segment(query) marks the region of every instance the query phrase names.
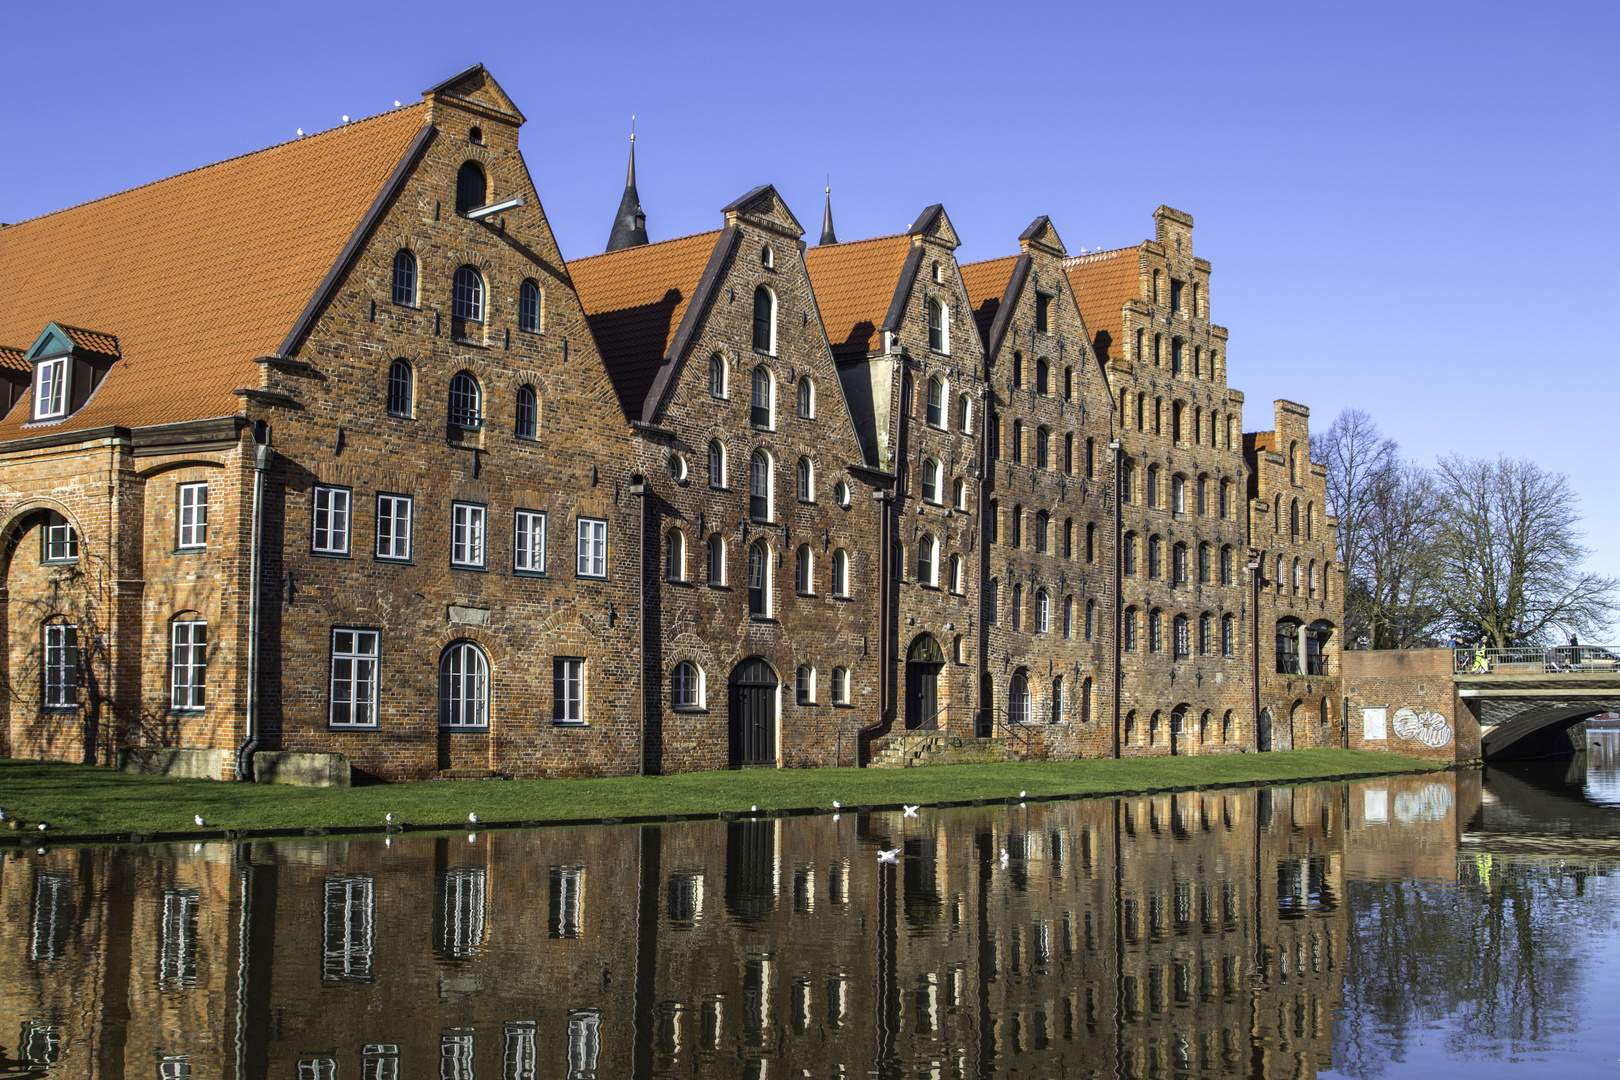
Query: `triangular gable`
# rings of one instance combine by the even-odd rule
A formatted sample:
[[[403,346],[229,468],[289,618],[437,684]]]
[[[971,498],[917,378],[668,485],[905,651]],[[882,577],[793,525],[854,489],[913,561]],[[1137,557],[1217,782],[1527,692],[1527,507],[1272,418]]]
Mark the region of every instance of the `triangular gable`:
[[[960,240],[941,204],[933,204],[923,211],[907,230],[907,235],[914,237],[922,236],[936,238],[944,242],[953,250],[960,246]]]
[[[1066,256],[1067,252],[1048,216],[1042,215],[1036,219],[1019,237],[1021,248],[1027,251],[1030,246],[1038,247],[1060,258]]]
[[[40,358],[68,353],[86,354],[114,359],[120,355],[117,340],[114,336],[68,326],[52,321],[26,352],[26,362],[30,363]]]
[[[754,188],[722,209],[729,225],[737,218],[746,219],[750,224],[797,238],[804,234],[804,228],[771,184],[765,184]]]
[[[489,112],[522,125],[526,118],[481,62],[477,63],[423,92],[423,97],[431,102],[440,100],[451,101],[463,106],[470,106],[479,111]]]

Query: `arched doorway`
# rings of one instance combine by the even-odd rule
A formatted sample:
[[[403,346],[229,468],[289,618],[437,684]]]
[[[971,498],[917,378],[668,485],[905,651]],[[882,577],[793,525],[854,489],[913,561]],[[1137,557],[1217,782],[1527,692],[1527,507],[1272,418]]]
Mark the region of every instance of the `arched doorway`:
[[[940,672],[944,665],[944,656],[936,640],[930,634],[921,634],[913,641],[908,652],[906,670],[905,725],[907,729],[938,729],[938,683]]]
[[[1170,719],[1170,752],[1172,756],[1186,753],[1185,731],[1186,721],[1190,706],[1184,704],[1178,706],[1172,711]]]
[[[776,765],[776,714],[779,680],[768,662],[759,657],[749,657],[739,664],[732,674],[729,726],[729,764],[732,769]]]
[[[1256,742],[1257,750],[1261,752],[1269,752],[1272,748],[1272,715],[1269,708],[1262,708],[1256,726]]]

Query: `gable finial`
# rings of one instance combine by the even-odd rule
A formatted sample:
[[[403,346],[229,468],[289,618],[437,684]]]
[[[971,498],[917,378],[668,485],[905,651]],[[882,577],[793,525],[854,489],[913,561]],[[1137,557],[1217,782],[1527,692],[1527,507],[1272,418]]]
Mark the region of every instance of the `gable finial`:
[[[635,157],[635,115],[631,119],[630,147],[625,190],[605,250],[610,252],[629,247],[644,245],[649,242],[645,226],[645,216],[640,203],[636,180]]]
[[[824,220],[819,245],[837,244],[838,240],[835,233],[830,203],[830,171],[827,175],[825,192]]]

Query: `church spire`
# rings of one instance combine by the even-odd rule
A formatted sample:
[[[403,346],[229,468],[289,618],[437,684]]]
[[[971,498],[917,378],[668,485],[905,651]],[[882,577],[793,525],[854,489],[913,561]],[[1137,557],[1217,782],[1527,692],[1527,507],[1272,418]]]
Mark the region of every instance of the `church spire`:
[[[632,117],[631,141],[626,185],[606,248],[608,252],[649,243],[645,225],[645,219],[636,186],[634,117]]]
[[[830,174],[825,192],[824,218],[822,232],[819,245],[837,244],[838,240],[835,233],[830,203]]]

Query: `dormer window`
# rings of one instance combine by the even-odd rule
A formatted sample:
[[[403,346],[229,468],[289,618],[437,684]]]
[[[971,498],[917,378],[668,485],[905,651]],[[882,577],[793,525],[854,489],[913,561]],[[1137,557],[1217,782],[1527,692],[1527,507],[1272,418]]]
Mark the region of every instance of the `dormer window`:
[[[80,329],[53,322],[49,324],[27,353],[28,362],[32,365],[31,421],[57,420],[72,414],[84,406],[104,376],[119,357],[119,348],[115,338],[108,334]]]
[[[34,405],[34,419],[39,420],[65,416],[67,411],[67,397],[68,357],[61,356],[39,362],[36,366]]]

